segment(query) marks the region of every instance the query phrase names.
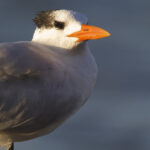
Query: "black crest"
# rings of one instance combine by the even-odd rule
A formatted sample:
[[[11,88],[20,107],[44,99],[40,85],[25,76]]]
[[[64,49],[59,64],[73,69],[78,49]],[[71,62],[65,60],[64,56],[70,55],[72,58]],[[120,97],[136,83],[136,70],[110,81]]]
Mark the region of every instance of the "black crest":
[[[54,17],[52,12],[56,11],[54,10],[49,10],[47,11],[43,11],[39,12],[33,20],[37,27],[40,28],[42,27],[49,28],[53,26]]]

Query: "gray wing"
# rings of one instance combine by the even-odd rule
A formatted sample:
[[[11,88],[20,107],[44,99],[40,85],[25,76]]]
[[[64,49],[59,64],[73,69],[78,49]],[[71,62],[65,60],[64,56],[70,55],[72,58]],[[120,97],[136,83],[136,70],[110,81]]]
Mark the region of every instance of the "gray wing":
[[[18,43],[12,43],[0,44],[0,82],[7,81],[23,79],[38,77],[38,71],[46,70],[50,69],[50,64],[46,58],[45,56],[47,55],[47,48],[42,45],[33,43],[31,42],[22,42]],[[49,55],[51,55],[50,52],[49,50]]]
[[[64,64],[57,59],[57,54],[45,46],[37,44],[30,42],[22,42],[20,43],[12,43],[0,44],[0,130],[9,130],[14,129],[18,127],[17,131],[22,130],[28,126],[29,133],[33,129],[32,124],[37,122],[37,128],[42,128],[42,126],[38,126],[45,116],[45,124],[55,119],[57,114],[54,109],[60,109],[63,106],[57,105],[55,100],[61,97],[67,98],[67,94],[62,96],[63,93],[65,93],[65,74],[56,66],[60,65],[59,68]],[[47,106],[47,101],[50,103]],[[60,108],[55,108],[59,106]],[[24,130],[27,132],[27,129]],[[31,129],[29,129],[31,125]]]

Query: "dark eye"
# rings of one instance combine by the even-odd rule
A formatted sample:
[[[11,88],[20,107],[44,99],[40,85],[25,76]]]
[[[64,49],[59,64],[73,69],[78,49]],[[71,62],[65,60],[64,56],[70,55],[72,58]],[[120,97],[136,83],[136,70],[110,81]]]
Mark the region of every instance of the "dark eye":
[[[64,23],[64,22],[55,21],[54,24],[55,27],[59,29],[64,29],[65,24]]]

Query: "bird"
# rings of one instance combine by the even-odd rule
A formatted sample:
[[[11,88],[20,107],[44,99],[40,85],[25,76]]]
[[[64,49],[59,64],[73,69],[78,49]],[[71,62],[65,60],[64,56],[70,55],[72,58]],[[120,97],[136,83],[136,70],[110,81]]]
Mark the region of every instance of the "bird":
[[[110,36],[109,32],[96,26],[88,25],[88,20],[86,16],[81,13],[72,10],[60,9],[53,10],[47,10],[39,12],[38,13],[33,20],[36,27],[31,41],[8,42],[0,43],[0,146],[4,147],[8,150],[14,150],[14,142],[19,142],[32,139],[41,136],[45,135],[53,131],[76,112],[87,100],[94,88],[97,76],[97,66],[94,58],[88,46],[88,40],[103,38]]]

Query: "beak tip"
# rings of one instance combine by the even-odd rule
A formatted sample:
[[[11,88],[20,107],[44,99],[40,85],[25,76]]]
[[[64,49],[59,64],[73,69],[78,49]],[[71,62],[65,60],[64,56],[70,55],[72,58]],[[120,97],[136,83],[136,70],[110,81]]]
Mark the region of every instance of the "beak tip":
[[[107,31],[106,37],[108,37],[112,35],[108,32]]]

